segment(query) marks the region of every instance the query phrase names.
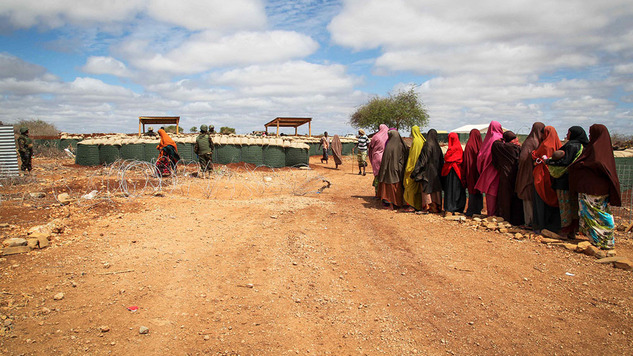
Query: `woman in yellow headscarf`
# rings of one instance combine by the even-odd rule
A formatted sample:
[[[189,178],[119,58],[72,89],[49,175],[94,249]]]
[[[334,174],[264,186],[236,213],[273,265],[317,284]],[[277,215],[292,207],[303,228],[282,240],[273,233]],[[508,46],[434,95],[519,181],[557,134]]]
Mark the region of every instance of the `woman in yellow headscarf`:
[[[415,166],[421,151],[426,141],[422,134],[421,134],[419,126],[412,126],[411,133],[413,140],[406,165],[403,182],[404,192],[404,200],[408,207],[404,210],[410,212],[422,210],[431,201],[425,202],[423,201],[423,197],[421,193],[420,184],[411,178],[411,174]]]

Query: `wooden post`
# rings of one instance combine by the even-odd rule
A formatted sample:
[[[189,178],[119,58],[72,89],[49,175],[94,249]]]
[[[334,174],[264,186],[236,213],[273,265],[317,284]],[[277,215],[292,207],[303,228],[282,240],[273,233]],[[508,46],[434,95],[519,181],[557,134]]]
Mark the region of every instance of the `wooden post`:
[[[277,138],[279,135],[279,120],[277,120]]]
[[[308,122],[309,126],[309,137],[311,137],[311,121]]]
[[[139,137],[141,137],[141,128],[142,122],[141,124],[141,120],[139,117]]]

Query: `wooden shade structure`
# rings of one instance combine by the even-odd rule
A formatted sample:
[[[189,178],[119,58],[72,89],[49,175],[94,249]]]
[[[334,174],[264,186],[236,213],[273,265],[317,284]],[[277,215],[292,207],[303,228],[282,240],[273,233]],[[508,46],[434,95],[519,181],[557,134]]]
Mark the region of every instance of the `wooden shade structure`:
[[[176,133],[179,133],[179,124],[180,116],[139,116],[139,136],[145,132],[145,125],[159,125],[163,126],[172,124],[176,124]]]
[[[279,136],[279,127],[295,127],[295,137],[297,134],[297,128],[302,125],[308,123],[309,126],[308,131],[308,135],[311,136],[311,122],[312,118],[285,117],[278,117],[273,120],[265,124],[266,132],[268,136],[268,128],[272,126],[277,128],[276,135]]]

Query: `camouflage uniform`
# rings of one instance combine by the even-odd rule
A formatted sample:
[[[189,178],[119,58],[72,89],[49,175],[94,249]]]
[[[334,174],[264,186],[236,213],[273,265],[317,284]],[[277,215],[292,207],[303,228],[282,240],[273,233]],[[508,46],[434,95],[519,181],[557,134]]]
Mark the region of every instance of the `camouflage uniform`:
[[[194,148],[194,152],[198,155],[201,168],[202,172],[207,172],[212,164],[213,142],[210,136],[207,132],[207,125],[201,125],[200,129],[200,133],[196,139],[196,142]]]
[[[18,146],[18,152],[19,152],[22,164],[21,165],[21,171],[32,171],[32,164],[33,148],[33,143],[32,139],[28,135],[28,128],[24,127],[20,129],[20,135],[17,140]]]

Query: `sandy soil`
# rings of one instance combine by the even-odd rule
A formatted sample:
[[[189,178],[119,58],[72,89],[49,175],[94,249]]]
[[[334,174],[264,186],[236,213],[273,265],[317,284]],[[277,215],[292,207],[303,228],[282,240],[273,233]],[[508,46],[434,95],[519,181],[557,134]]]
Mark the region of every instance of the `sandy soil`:
[[[57,219],[65,225],[64,233],[53,235],[51,247],[26,254],[7,256],[0,260],[0,352],[8,355],[31,354],[197,355],[414,354],[434,355],[453,354],[586,354],[617,355],[630,354],[633,347],[633,273],[596,263],[594,258],[528,239],[518,240],[501,233],[482,231],[436,215],[420,215],[383,210],[373,198],[372,175],[359,176],[349,160],[337,171],[313,157],[310,171],[293,170],[259,171],[238,170],[209,179],[182,177],[178,182],[166,180],[158,197],[141,190],[139,197],[116,196],[91,202],[86,200],[61,206],[52,198],[63,190],[76,197],[94,190],[115,192],[116,179],[99,169],[40,161],[32,182],[3,187],[0,218],[2,238],[24,236],[28,228]],[[619,255],[633,256],[631,239],[619,234],[616,243]],[[28,192],[46,191],[46,198],[30,198]],[[317,193],[325,178],[332,186]],[[149,329],[148,334],[139,334],[141,326]]]

